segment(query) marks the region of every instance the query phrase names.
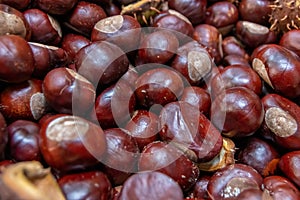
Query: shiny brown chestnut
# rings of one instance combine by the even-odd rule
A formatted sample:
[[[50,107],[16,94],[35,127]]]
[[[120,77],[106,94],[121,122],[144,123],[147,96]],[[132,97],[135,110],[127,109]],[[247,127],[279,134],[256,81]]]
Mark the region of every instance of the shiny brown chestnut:
[[[56,1],[48,0],[35,0],[35,5],[42,10],[47,13],[55,15],[60,15],[65,14],[69,11],[77,4],[78,0],[60,0]]]
[[[228,137],[243,137],[253,135],[255,132],[261,125],[263,121],[264,117],[264,111],[262,103],[258,95],[251,90],[247,88],[243,87],[233,87],[229,88],[222,92],[213,100],[211,108],[211,121],[216,127],[222,131],[222,134]]]
[[[149,144],[145,147],[141,153],[138,164],[138,168],[140,172],[147,171],[156,171],[161,172],[169,176],[177,182],[181,187],[184,191],[188,191],[196,182],[200,173],[200,172],[197,166],[181,152],[181,151],[171,144],[165,143],[160,141],[156,141]]]
[[[42,159],[40,150],[39,145],[39,132],[40,128],[38,123],[27,120],[17,120],[8,125],[7,129],[8,133],[9,142],[8,149],[9,154],[8,152],[9,157],[15,161],[19,162],[22,161],[33,161],[31,160],[41,161]]]
[[[17,35],[23,38],[28,41],[30,40],[31,36],[31,29],[24,16],[23,13],[16,9],[8,5],[4,4],[1,4],[5,2],[0,2],[0,20],[1,22],[0,35],[7,35],[11,34],[13,35]]]
[[[50,71],[45,77],[43,81],[43,92],[45,96],[46,101],[54,110],[60,113],[72,114],[76,115],[85,116],[90,112],[93,107],[95,100],[96,96],[96,92],[94,86],[85,78],[76,72],[70,69],[63,67],[59,68],[56,68]]]
[[[280,45],[294,52],[299,56],[300,56],[300,46],[298,42],[295,41],[298,41],[300,38],[300,30],[296,29],[295,30],[291,30],[287,32],[286,32],[282,35],[280,39],[279,44]]]
[[[224,56],[231,55],[238,55],[242,57],[246,60],[249,61],[250,57],[248,53],[246,51],[243,44],[234,36],[228,36],[224,38],[223,37],[222,43],[222,47],[224,55]]]
[[[42,81],[37,79],[30,79],[30,80],[8,86],[0,93],[0,109],[3,115],[7,120],[11,122],[17,120],[17,119],[36,120],[40,119],[48,110],[48,106],[43,93],[42,88]]]
[[[262,98],[262,102],[264,107],[265,112],[264,117],[264,122],[262,128],[262,134],[269,135],[274,142],[280,146],[292,150],[298,150],[300,147],[299,140],[300,142],[300,107],[296,104],[288,99],[281,96],[277,94],[267,94]]]
[[[43,158],[48,165],[54,169],[59,170],[59,172],[66,172],[74,170],[85,170],[89,167],[97,165],[106,151],[107,143],[103,131],[101,127],[80,117],[63,114],[58,114],[50,117],[41,124],[40,135],[40,141],[39,143]]]
[[[170,177],[162,173],[158,172],[142,172],[133,175],[127,179],[122,188],[118,198],[120,200],[146,199],[166,199],[179,200],[183,200],[183,193],[180,187],[177,182],[176,182]]]
[[[0,37],[0,64],[1,68],[0,69],[0,81],[11,83],[19,83],[28,80],[31,76],[34,70],[34,61],[33,54],[29,45],[27,41],[20,36],[12,35],[4,35]]]
[[[286,97],[291,98],[295,98],[300,96],[300,60],[299,56],[290,50],[286,48],[276,44],[268,44],[258,48],[254,53],[254,56],[252,56],[252,67],[269,86],[273,88],[276,92],[281,94]]]
[[[195,184],[191,190],[191,191],[188,196],[191,199],[206,199],[208,198],[207,187],[208,183],[210,179],[210,176],[208,175],[201,176],[200,174],[200,176]]]
[[[225,56],[224,57],[222,62],[223,66],[238,65],[244,65],[246,67],[251,67],[250,62],[249,64],[249,60],[247,60],[243,57],[238,55],[232,54]]]
[[[32,31],[31,40],[29,41],[50,45],[58,45],[62,38],[62,32],[61,27],[58,21],[47,13],[35,8],[31,8],[23,12],[23,14]]]
[[[283,173],[286,177],[298,186],[299,189],[300,183],[300,177],[299,172],[300,168],[299,164],[300,160],[300,151],[298,150],[296,151],[291,151],[285,154],[281,157],[279,162],[278,164],[279,168]]]
[[[65,175],[58,179],[58,183],[66,199],[66,200],[83,199],[91,199],[106,200],[111,198],[112,194],[112,187],[110,182],[106,175],[103,172],[99,171],[87,171],[89,172],[84,172],[76,173]]]
[[[79,1],[74,7],[68,16],[64,24],[68,27],[75,31],[88,37],[89,37],[92,31],[95,24],[100,20],[106,18],[107,15],[102,7],[96,4],[85,1]]]

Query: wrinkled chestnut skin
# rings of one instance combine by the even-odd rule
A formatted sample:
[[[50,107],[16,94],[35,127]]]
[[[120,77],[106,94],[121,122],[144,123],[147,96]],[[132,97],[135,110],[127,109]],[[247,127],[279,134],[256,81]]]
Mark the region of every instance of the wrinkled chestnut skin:
[[[158,131],[159,125],[158,116],[152,112],[145,110],[136,110],[133,114],[133,115],[130,121],[126,124],[125,129],[128,130],[130,135],[135,138],[136,141],[140,150],[142,150],[146,145],[159,139],[158,135]]]
[[[258,171],[262,176],[267,176],[274,173],[274,167],[276,170],[276,165],[279,159],[279,154],[275,148],[269,143],[268,143],[261,139],[254,137],[250,137],[252,138],[247,139],[247,141],[243,143],[242,147],[240,147],[238,155],[238,162],[248,165],[252,167]]]
[[[249,89],[244,87],[232,87],[222,92],[213,100],[211,108],[211,121],[218,129],[222,130],[222,134],[226,135],[228,137],[243,137],[253,135],[255,132],[261,125],[263,121],[264,113],[262,102],[260,100],[259,96]]]
[[[267,94],[262,98],[262,102],[264,107],[265,113],[264,122],[262,128],[262,134],[269,136],[275,143],[284,148],[292,150],[296,150],[300,149],[300,107],[296,104],[288,99],[281,96],[277,94]]]
[[[221,93],[225,90],[229,88],[236,87],[245,87],[251,90],[258,95],[260,95],[262,91],[262,82],[258,74],[252,69],[248,67],[241,65],[232,65],[224,68],[220,73],[213,77],[210,84],[211,84],[211,92],[212,98],[216,97],[217,95]]]
[[[66,13],[72,9],[76,4],[79,1],[77,0],[58,0],[54,1],[50,0],[35,0],[35,3],[37,7],[38,7],[45,12],[51,14],[57,15],[61,15]]]
[[[137,99],[137,103],[142,106],[146,108],[150,108],[153,104],[165,105],[170,102],[175,101],[181,96],[184,87],[182,78],[177,72],[167,68],[158,67],[160,68],[151,69],[142,74],[136,81],[135,88],[136,88],[135,92]]]
[[[8,141],[7,126],[6,120],[5,119],[1,112],[0,113],[0,160],[2,160],[4,156],[4,151]]]
[[[31,79],[21,83],[11,85],[6,87],[0,94],[0,109],[2,113],[7,120],[11,122],[20,119],[33,120],[37,120],[46,113],[47,107],[42,90],[42,81],[37,79]]]
[[[212,199],[216,199],[221,200],[230,198],[238,196],[242,192],[248,189],[259,189],[261,186],[263,180],[260,174],[256,170],[249,166],[242,164],[232,164],[214,173],[210,179],[209,184],[208,182],[207,188],[209,195]]]
[[[292,151],[285,154],[281,157],[279,162],[278,165],[280,170],[285,174],[288,179],[295,183],[298,188],[300,187],[300,179],[299,172],[300,168],[299,164],[300,160],[300,152],[299,150],[297,151]]]
[[[85,116],[89,113],[94,104],[96,95],[95,89],[91,83],[87,79],[80,75],[76,72],[72,70],[67,68],[62,67],[60,68],[56,68],[50,71],[45,77],[43,81],[43,90],[46,100],[51,107],[56,111],[60,113],[72,114],[76,115]]]
[[[30,5],[31,1],[32,0],[21,0],[23,1],[17,0],[1,0],[1,3],[4,4],[8,5],[18,10],[22,10],[26,8]]]
[[[97,165],[106,151],[107,145],[104,133],[101,127],[90,122],[80,117],[63,114],[58,114],[50,117],[41,124],[39,145],[44,159],[47,164],[54,169],[58,170],[60,172],[68,172],[74,170],[85,170],[89,167]]]
[[[280,39],[279,44],[280,45],[294,52],[299,56],[300,56],[300,46],[298,42],[295,41],[298,41],[300,38],[300,30],[296,29],[295,30],[291,30],[287,32],[286,32],[282,35]]]
[[[19,36],[13,35],[5,35],[0,37],[0,67],[1,65],[0,72],[0,81],[11,83],[19,83],[28,80],[31,76],[34,70],[34,61],[33,54],[29,45],[26,40]]]
[[[272,87],[276,92],[281,94],[289,98],[295,98],[300,96],[300,58],[293,52],[281,46],[274,44],[268,44],[270,45],[265,45],[259,48],[255,53],[252,60],[252,66],[258,73],[264,81],[268,83],[268,85]]]
[[[181,146],[186,150],[192,151],[192,154],[195,154],[193,160],[197,162],[202,161],[208,161],[214,158],[220,151],[222,147],[222,137],[219,131],[197,108],[185,102],[179,101],[167,104],[162,110],[159,116],[160,122],[160,137],[165,141],[177,143]]]
[[[62,38],[62,31],[60,25],[56,19],[55,19],[47,13],[35,8],[34,8],[26,10],[23,14],[26,20],[30,27],[32,32],[31,39],[30,41],[49,45],[54,45],[54,46],[58,45]]]
[[[8,149],[10,158],[18,162],[21,161],[33,161],[31,160],[41,161],[41,154],[39,146],[39,132],[40,128],[38,124],[34,122],[26,120],[17,120],[12,123],[7,127],[9,142]]]
[[[139,160],[138,167],[139,171],[158,171],[163,173],[169,176],[177,182],[181,187],[184,191],[188,191],[196,182],[200,173],[198,167],[181,152],[181,151],[171,144],[168,144],[160,141],[156,141],[149,144],[144,148],[142,152]]]
[[[179,12],[189,19],[192,24],[194,25],[199,24],[204,21],[207,4],[207,0],[191,0],[187,1],[181,0],[170,0],[168,1],[168,5],[169,9],[171,9],[175,10]]]
[[[63,193],[66,198],[66,200],[83,199],[91,199],[106,200],[111,198],[112,192],[112,187],[110,182],[106,175],[103,172],[99,171],[91,171],[87,172],[83,172],[74,174],[70,174],[63,176],[59,178],[58,183]]]
[[[180,187],[173,179],[166,175],[162,173],[158,172],[141,172],[143,173],[138,173],[134,175],[127,179],[122,188],[118,200],[127,200],[152,199],[179,200],[183,200],[183,193]]]
[[[271,176],[264,178],[263,182],[264,188],[264,192],[266,192],[275,200],[283,200],[281,199],[290,200],[299,200],[300,198],[300,192],[294,184],[284,177],[278,176]]]
[[[66,21],[67,26],[76,31],[84,35],[89,36],[90,36],[91,33],[95,24],[100,20],[105,18],[106,14],[102,7],[96,4],[84,1],[79,1],[76,5],[72,10]]]
[[[124,182],[132,173],[137,171],[137,164],[139,153],[139,149],[135,140],[125,129],[117,128],[112,128],[104,130],[104,132],[107,144],[107,149],[105,154],[101,162],[105,165],[103,170],[110,180],[113,185],[120,185],[124,183]]]
[[[111,43],[104,41],[100,41],[96,42],[93,42],[79,50],[75,57],[75,63],[78,73],[82,75],[88,79],[96,87],[106,87],[113,84],[115,82],[128,70],[129,64],[128,58],[121,48]]]

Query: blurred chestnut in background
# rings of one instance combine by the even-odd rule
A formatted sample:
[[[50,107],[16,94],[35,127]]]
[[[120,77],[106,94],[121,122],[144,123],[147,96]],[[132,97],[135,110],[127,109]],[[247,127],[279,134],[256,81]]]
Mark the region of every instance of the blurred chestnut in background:
[[[1,0],[1,3],[4,4],[8,5],[18,10],[23,10],[27,8],[29,8],[27,7],[31,4],[31,0],[21,0],[23,1],[17,0]]]
[[[47,13],[56,15],[60,15],[65,14],[69,11],[77,4],[78,0],[58,0],[54,1],[50,0],[35,0],[35,5],[42,10]]]

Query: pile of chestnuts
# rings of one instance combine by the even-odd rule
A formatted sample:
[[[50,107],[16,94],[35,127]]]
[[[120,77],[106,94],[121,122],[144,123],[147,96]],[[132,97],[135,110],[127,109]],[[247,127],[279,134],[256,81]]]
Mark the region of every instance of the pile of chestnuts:
[[[300,0],[226,0],[222,1],[208,0],[0,0],[0,199],[65,200],[99,199],[104,200],[200,200],[204,199],[221,200],[300,200],[300,29]]]

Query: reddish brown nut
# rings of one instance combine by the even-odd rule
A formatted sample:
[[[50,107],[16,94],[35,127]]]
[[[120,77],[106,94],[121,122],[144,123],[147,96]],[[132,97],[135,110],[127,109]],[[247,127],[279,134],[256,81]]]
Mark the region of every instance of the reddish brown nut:
[[[10,124],[7,128],[9,141],[8,150],[10,158],[18,162],[23,161],[33,161],[31,160],[41,161],[41,154],[39,146],[39,132],[40,128],[38,124],[34,122],[26,120],[17,120]]]
[[[201,24],[196,26],[194,31],[193,34],[193,39],[194,39],[202,45],[206,47],[208,52],[214,60],[214,61],[218,65],[223,57],[222,42],[222,36],[218,29],[215,27],[211,25],[207,24]]]
[[[267,198],[266,196],[268,195],[264,194],[262,190],[257,188],[249,188],[251,189],[246,189],[239,194],[238,196],[232,198],[228,198],[231,200],[264,200],[262,199]]]
[[[138,104],[144,107],[149,108],[155,104],[164,105],[170,102],[175,101],[181,96],[184,87],[182,78],[177,72],[172,70],[168,68],[164,68],[160,67],[160,68],[151,69],[142,74],[137,80],[135,88],[136,88],[135,92],[137,99]]]
[[[207,186],[210,179],[210,176],[206,175],[202,176],[200,176],[195,184],[192,189],[191,193],[189,195],[190,198],[193,199],[208,199]]]
[[[196,182],[198,178],[200,172],[197,166],[182,153],[181,151],[171,144],[168,144],[160,141],[156,141],[151,143],[146,146],[142,152],[139,160],[138,167],[139,171],[158,171],[163,173],[169,176],[177,182],[181,187],[184,191],[188,191]]]
[[[108,17],[101,20],[96,23],[92,31],[91,36],[91,41],[107,41],[115,44],[122,48],[125,53],[138,49],[137,48],[140,42],[141,32],[141,27],[139,23],[135,18],[128,15],[116,15],[114,16]]]
[[[263,134],[269,135],[273,139],[275,143],[282,147],[293,150],[296,150],[300,148],[300,143],[299,145],[300,139],[300,107],[293,102],[277,94],[266,94],[262,99],[263,106],[265,111],[263,127]]]
[[[284,177],[280,176],[270,176],[263,179],[263,190],[265,195],[275,200],[279,200],[283,199],[288,200],[299,200],[300,198],[300,192],[299,190],[294,184]]]
[[[62,38],[62,31],[59,22],[51,16],[41,10],[33,8],[27,10],[23,13],[26,20],[30,27],[32,32],[31,39],[30,41],[50,45],[58,45]]]
[[[109,17],[110,16],[119,15],[121,13],[121,9],[114,3],[110,2],[108,4],[104,5],[103,4],[103,8]],[[101,2],[103,2],[102,0]]]
[[[258,73],[265,82],[277,92],[289,98],[295,98],[300,96],[300,58],[293,52],[281,46],[274,44],[269,44],[262,47],[258,49],[253,57],[252,64],[253,69]]]
[[[231,55],[228,55],[223,58],[223,62],[221,63],[225,66],[236,65],[242,65],[246,67],[251,67],[251,64],[250,66],[248,59],[247,61],[244,57],[237,55],[233,54],[229,54]]]
[[[157,140],[158,140],[158,123],[159,123],[157,115],[149,111],[145,110],[136,110],[133,114],[133,115],[130,121],[126,124],[125,129],[128,130],[130,135],[135,138],[135,139],[140,150],[141,150],[148,144]]]
[[[0,159],[1,161],[4,157],[5,150],[8,140],[7,128],[7,124],[5,119],[1,112],[0,113]],[[1,168],[0,170],[1,172]]]
[[[300,160],[300,151],[292,151],[285,154],[281,157],[279,162],[278,165],[280,169],[286,176],[289,179],[296,184],[296,186],[300,187],[300,177],[299,172],[300,168],[299,164]]]
[[[74,7],[71,12],[68,16],[66,20],[65,25],[66,25],[73,30],[81,34],[88,36],[90,36],[91,33],[95,24],[100,20],[105,18],[106,14],[102,7],[96,4],[85,1],[79,1]]]
[[[39,142],[42,155],[48,165],[53,168],[61,172],[65,172],[73,170],[84,170],[99,163],[103,155],[106,151],[107,145],[103,130],[98,126],[80,117],[67,115],[58,114],[50,117],[41,124],[40,135],[40,142]]]
[[[217,95],[221,93],[225,90],[229,88],[236,87],[245,87],[251,90],[258,95],[260,95],[262,91],[262,82],[258,74],[252,69],[248,67],[241,65],[232,65],[226,67],[218,74],[213,77],[210,84],[211,84],[211,92],[212,98],[216,97]]]
[[[8,5],[18,10],[22,10],[27,8],[30,5],[31,1],[32,0],[21,0],[23,1],[17,0],[1,0],[1,3],[4,4]]]
[[[106,175],[103,172],[99,171],[90,171],[88,172],[84,172],[73,174],[69,174],[59,178],[58,183],[63,193],[66,198],[66,200],[83,199],[89,199],[106,200],[111,198],[112,194],[112,187],[110,182]]]
[[[255,137],[250,137],[252,138],[247,139],[247,141],[243,143],[242,147],[240,147],[238,155],[238,162],[243,163],[252,167],[258,171],[262,176],[268,176],[274,174],[276,169],[277,164],[279,160],[279,154],[278,152],[271,144],[264,141],[260,139]]]
[[[186,153],[189,158],[195,162],[204,162],[212,160],[216,155],[218,155],[222,147],[222,137],[220,133],[208,119],[200,112],[198,108],[193,106],[188,103],[179,101],[166,104],[159,115],[160,125],[160,131],[159,133],[162,140],[176,144],[178,148],[182,149]]]
[[[120,195],[118,199],[121,200],[145,199],[166,199],[179,200],[183,200],[183,193],[180,187],[173,179],[166,175],[162,173],[158,172],[142,172],[131,176],[124,184],[121,190]]]
[[[50,0],[35,0],[35,2],[36,6],[45,12],[50,14],[59,15],[65,14],[69,11],[75,6],[78,1],[79,0],[58,0],[54,1]]]
[[[295,30],[291,30],[287,32],[284,33],[281,37],[280,42],[279,40],[279,45],[280,45],[286,48],[291,50],[297,54],[299,57],[300,55],[300,46],[298,42],[295,41],[298,41],[300,38],[300,30],[296,29]]]
[[[115,82],[127,71],[129,66],[129,62],[127,57],[120,47],[111,43],[104,41],[97,41],[99,42],[94,42],[84,47],[76,54],[75,59],[76,68],[80,74],[87,78],[96,87],[107,87]]]
[[[44,95],[42,91],[42,81],[35,79],[30,79],[30,80],[20,83],[12,85],[6,87],[5,90],[1,92],[0,97],[0,109],[2,113],[8,121],[14,121],[18,119],[37,120],[41,117],[47,112],[48,108]]]
[[[5,82],[12,83],[17,83],[28,80],[31,76],[34,70],[34,61],[33,54],[29,45],[26,40],[19,36],[11,35],[7,35],[3,36],[0,36],[0,47],[1,51],[0,52],[0,80]]]
[[[209,182],[207,186],[207,190],[209,195],[212,199],[216,199],[220,200],[232,198],[237,197],[241,193],[246,190],[251,189],[260,189],[263,180],[260,174],[256,170],[249,166],[242,164],[234,164],[226,167],[214,173]]]
[[[242,43],[234,36],[226,36],[222,41],[222,47],[224,55],[224,56],[231,55],[238,55],[242,57],[248,61],[249,61],[250,57],[248,53],[246,51]]]
[[[258,95],[251,90],[247,88],[243,87],[233,87],[226,90],[222,92],[216,97],[212,103],[211,110],[211,121],[217,128],[221,130],[223,135],[230,137],[243,137],[253,135],[255,132],[262,125],[264,115],[264,111],[262,103]]]
[[[210,75],[213,64],[212,60],[209,54],[204,47],[197,42],[196,41],[192,41],[192,42],[187,43],[178,48],[174,58],[173,58],[171,66],[183,75],[191,85],[198,85]]]
[[[120,185],[124,183],[124,182],[132,173],[137,172],[137,165],[139,153],[139,149],[135,140],[125,129],[117,128],[112,128],[104,130],[104,132],[107,144],[107,150],[101,162],[105,165],[103,170],[108,177],[111,181],[113,185]]]
[[[0,21],[1,25],[0,30],[0,35],[8,35],[12,34],[13,35],[17,35],[23,38],[28,41],[31,37],[31,29],[24,16],[21,12],[16,9],[5,4],[0,4]],[[0,3],[2,3],[1,0]]]
[[[43,79],[46,74],[51,70],[54,68],[60,67],[64,66],[67,62],[68,60],[68,56],[65,50],[64,49],[53,46],[44,45],[39,43],[37,43],[29,42],[29,44],[33,53],[34,61],[34,66],[35,68],[33,73],[32,76],[41,79]]]
[[[207,0],[191,0],[187,1],[183,0],[169,0],[168,3],[168,7],[179,12],[189,19],[192,24],[194,25],[199,24],[203,22],[205,18],[205,14],[207,6]]]

